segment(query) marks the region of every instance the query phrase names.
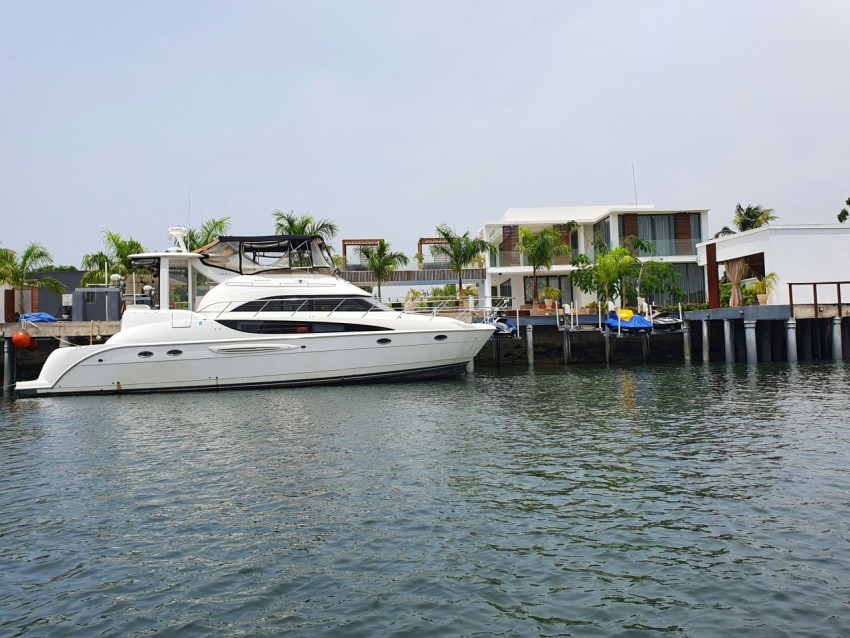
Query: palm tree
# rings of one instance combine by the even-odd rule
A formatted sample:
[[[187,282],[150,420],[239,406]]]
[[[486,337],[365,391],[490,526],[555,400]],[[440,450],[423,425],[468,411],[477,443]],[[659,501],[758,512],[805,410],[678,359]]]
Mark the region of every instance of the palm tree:
[[[606,303],[619,293],[622,298],[625,294],[625,281],[629,278],[637,279],[641,277],[641,262],[627,246],[618,246],[610,250],[600,236],[593,241],[595,257],[593,261],[585,254],[580,254],[573,257],[572,262],[574,269],[570,275],[572,281],[583,293],[594,292],[599,300]]]
[[[213,218],[204,222],[199,229],[190,228],[185,239],[186,246],[189,251],[194,251],[207,245],[218,239],[219,236],[225,235],[229,232],[231,223],[231,218],[228,216],[220,218]]]
[[[571,247],[564,240],[560,232],[551,226],[535,232],[527,228],[519,228],[519,241],[517,245],[517,250],[525,254],[528,261],[532,268],[532,301],[535,305],[539,303],[538,298],[537,273],[539,269],[549,270],[557,257],[571,254]]]
[[[30,242],[19,255],[14,251],[4,248],[0,248],[0,284],[6,284],[18,291],[18,315],[24,314],[24,297],[23,292],[25,288],[42,288],[61,295],[65,290],[64,285],[53,277],[47,276],[35,278],[34,273],[52,264],[52,257],[44,246],[36,242]]]
[[[88,272],[82,277],[81,282],[83,286],[95,283],[106,283],[110,274],[118,274],[125,277],[134,271],[130,259],[130,255],[146,252],[145,249],[140,242],[131,238],[125,239],[119,234],[106,230],[102,232],[105,251],[84,255],[81,264],[82,268]]]
[[[639,260],[626,248],[621,245],[599,255],[595,267],[596,271],[595,276],[601,290],[606,303],[618,293],[623,294],[620,283],[635,267],[639,267]]]
[[[844,223],[850,216],[850,211],[848,211],[848,208],[844,208],[837,214],[837,218],[840,223]],[[848,197],[845,203],[847,207],[850,207],[850,197]]]
[[[292,210],[285,213],[276,209],[273,213],[275,224],[275,233],[285,235],[317,235],[323,238],[328,245],[339,231],[338,226],[330,220],[326,219],[316,219],[308,214],[300,216],[296,216]]]
[[[749,205],[745,208],[738,203],[735,209],[735,215],[733,219],[733,223],[737,228],[738,232],[742,232],[769,225],[769,222],[778,219],[773,209],[765,208],[759,205]],[[736,234],[736,231],[725,225],[712,237],[716,238]]]
[[[739,202],[736,206],[735,215],[733,222],[737,227],[740,232],[742,232],[765,226],[778,218],[774,213],[774,209],[764,208],[759,205],[743,208]]]
[[[409,261],[408,257],[400,252],[391,252],[389,243],[381,238],[376,246],[361,246],[357,248],[359,255],[366,259],[368,269],[374,276],[378,285],[377,295],[380,300],[381,296],[381,286],[382,282],[387,280],[392,273],[401,265],[406,265]]]
[[[460,236],[444,223],[437,227],[436,231],[440,238],[444,240],[445,244],[438,244],[431,247],[432,254],[445,256],[449,262],[450,270],[458,276],[458,296],[463,288],[462,277],[463,268],[475,261],[480,254],[486,251],[497,251],[496,246],[482,238],[471,238],[469,231]]]

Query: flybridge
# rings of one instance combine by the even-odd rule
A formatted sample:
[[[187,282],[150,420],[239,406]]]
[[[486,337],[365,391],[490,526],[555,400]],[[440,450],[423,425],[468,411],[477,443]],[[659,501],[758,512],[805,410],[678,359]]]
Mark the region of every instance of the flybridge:
[[[169,231],[179,244],[163,252],[134,255],[130,259],[136,269],[150,271],[159,281],[155,304],[161,308],[179,308],[195,310],[198,296],[199,275],[205,277],[207,283],[222,283],[240,275],[282,274],[296,272],[305,272],[332,275],[335,270],[330,253],[321,236],[312,235],[222,236],[216,241],[195,252],[188,251],[179,227]],[[290,282],[300,285],[301,281]]]
[[[301,270],[333,272],[334,266],[329,251],[323,239],[317,235],[270,235],[268,236],[224,236],[203,251],[201,261],[206,265],[240,274],[259,274],[265,272],[296,269]]]

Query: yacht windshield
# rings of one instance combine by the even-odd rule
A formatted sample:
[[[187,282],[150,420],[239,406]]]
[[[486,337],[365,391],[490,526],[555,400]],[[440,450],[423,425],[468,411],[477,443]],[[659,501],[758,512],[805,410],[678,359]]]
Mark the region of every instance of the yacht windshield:
[[[201,261],[210,266],[242,274],[254,274],[273,271],[305,270],[314,271],[320,270],[333,271],[334,267],[331,257],[323,239],[318,236],[275,235],[254,237],[220,237],[219,241],[205,250]]]

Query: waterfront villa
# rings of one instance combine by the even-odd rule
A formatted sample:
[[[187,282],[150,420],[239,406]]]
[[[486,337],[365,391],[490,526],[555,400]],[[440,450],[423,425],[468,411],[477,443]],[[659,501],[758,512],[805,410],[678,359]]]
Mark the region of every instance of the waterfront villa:
[[[485,290],[489,291],[491,297],[513,298],[513,308],[528,306],[532,301],[532,269],[522,253],[517,250],[520,227],[537,231],[552,225],[559,230],[574,254],[586,254],[593,259],[594,238],[599,237],[609,248],[622,245],[626,237],[635,236],[656,246],[654,255],[640,255],[643,260],[652,258],[671,263],[681,276],[686,302],[705,302],[705,278],[697,257],[696,245],[703,241],[707,228],[708,209],[692,209],[658,210],[652,205],[521,208],[508,209],[498,221],[486,223],[479,235],[498,247],[498,252],[491,255],[486,272]],[[538,288],[550,286],[560,289],[562,302],[582,306],[595,300],[594,294],[584,294],[573,286],[569,276],[573,269],[568,255],[556,259],[551,269],[544,272],[538,271]],[[569,221],[578,224],[577,232],[570,232]]]

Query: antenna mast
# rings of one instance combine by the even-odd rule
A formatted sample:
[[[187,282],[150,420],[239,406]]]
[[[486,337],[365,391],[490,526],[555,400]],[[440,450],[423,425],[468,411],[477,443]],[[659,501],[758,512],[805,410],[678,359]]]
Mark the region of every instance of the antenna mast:
[[[636,185],[635,168],[635,164],[634,162],[631,164],[633,181],[634,197],[634,204],[637,204],[638,202],[637,190]]]

